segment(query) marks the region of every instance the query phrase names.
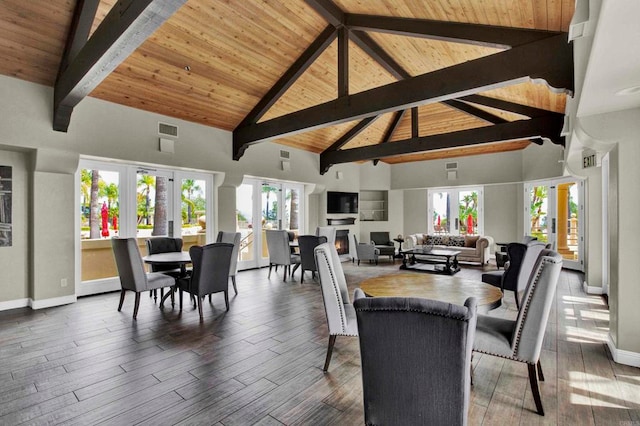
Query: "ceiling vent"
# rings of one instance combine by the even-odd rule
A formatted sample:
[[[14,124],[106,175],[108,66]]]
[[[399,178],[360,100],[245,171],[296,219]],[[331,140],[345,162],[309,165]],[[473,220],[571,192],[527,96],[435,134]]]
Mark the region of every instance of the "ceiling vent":
[[[445,163],[445,170],[449,171],[452,170],[457,170],[458,168],[458,162],[447,162],[449,163]]]
[[[174,125],[159,122],[158,125],[158,132],[160,135],[169,136],[177,138],[178,136],[178,127]]]
[[[290,159],[290,151],[280,150],[280,158],[283,159]]]

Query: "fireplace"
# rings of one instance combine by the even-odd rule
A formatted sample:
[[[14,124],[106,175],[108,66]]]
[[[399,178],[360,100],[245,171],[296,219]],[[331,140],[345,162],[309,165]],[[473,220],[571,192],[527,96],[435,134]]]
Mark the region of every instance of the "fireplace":
[[[344,255],[349,253],[349,240],[348,236],[349,232],[348,230],[336,230],[335,244],[338,255]]]

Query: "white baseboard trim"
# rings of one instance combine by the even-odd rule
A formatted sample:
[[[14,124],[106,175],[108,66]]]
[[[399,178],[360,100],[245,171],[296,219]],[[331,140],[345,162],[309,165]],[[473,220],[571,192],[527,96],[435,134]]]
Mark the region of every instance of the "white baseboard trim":
[[[118,277],[113,278],[100,279],[88,281],[82,281],[76,289],[76,294],[78,297],[109,292],[121,290],[121,285]]]
[[[75,294],[73,295],[65,296],[53,298],[48,299],[36,300],[29,299],[31,308],[35,310],[57,306],[74,303],[78,300]]]
[[[615,362],[621,364],[627,365],[635,367],[640,367],[640,353],[633,352],[619,349],[616,348],[610,334],[607,334],[607,344]]]
[[[0,311],[2,311],[20,308],[26,307],[30,306],[30,299],[26,298],[22,299],[20,299],[2,302],[0,302]]]
[[[604,294],[603,292],[603,288],[601,287],[591,286],[587,285],[586,281],[584,282],[583,283],[583,289],[586,294],[596,295],[600,295]]]

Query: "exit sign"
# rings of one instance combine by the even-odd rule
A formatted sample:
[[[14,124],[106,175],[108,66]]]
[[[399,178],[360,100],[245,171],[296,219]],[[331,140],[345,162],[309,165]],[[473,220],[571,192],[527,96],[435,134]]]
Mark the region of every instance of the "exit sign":
[[[595,151],[583,151],[582,157],[583,163],[583,169],[597,166],[597,162],[596,153]]]

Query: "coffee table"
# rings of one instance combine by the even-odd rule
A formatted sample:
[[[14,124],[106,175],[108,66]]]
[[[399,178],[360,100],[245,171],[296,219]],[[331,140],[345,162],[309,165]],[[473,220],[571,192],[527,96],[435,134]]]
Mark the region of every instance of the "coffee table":
[[[426,272],[437,273],[452,275],[460,270],[457,259],[457,255],[461,253],[459,250],[449,249],[437,249],[429,247],[418,247],[411,249],[401,251],[403,256],[401,270],[417,270]]]
[[[428,275],[408,273],[397,273],[388,275],[379,276],[363,280],[359,286],[367,296],[376,297],[418,297],[441,301],[458,305],[463,305],[467,298],[472,296],[477,298],[477,310],[484,313],[501,306],[502,293],[500,289],[491,285],[478,281],[461,278],[438,275]]]

